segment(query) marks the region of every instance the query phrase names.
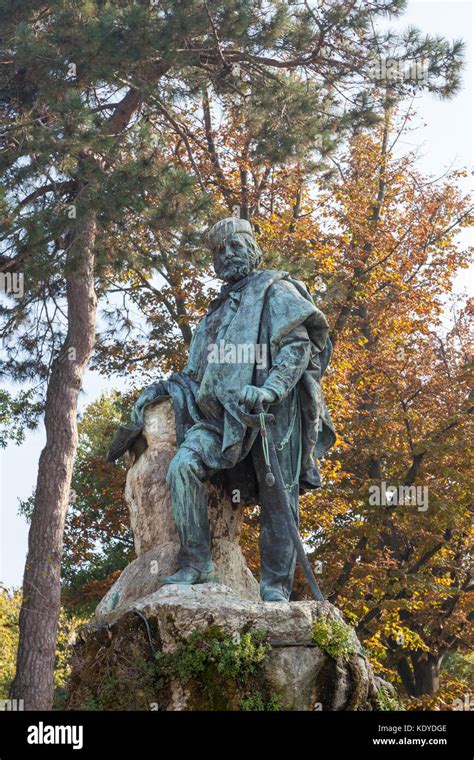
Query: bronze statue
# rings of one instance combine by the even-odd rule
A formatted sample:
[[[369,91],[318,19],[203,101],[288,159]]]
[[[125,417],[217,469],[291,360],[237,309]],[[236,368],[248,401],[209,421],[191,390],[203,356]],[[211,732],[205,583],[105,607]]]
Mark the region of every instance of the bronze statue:
[[[327,321],[315,304],[306,286],[283,271],[258,269],[262,256],[249,221],[229,217],[219,222],[210,229],[208,240],[217,277],[225,283],[194,332],[186,368],[165,380],[154,383],[141,394],[132,411],[132,425],[120,429],[112,445],[108,460],[114,460],[128,448],[141,430],[146,406],[165,396],[171,396],[176,417],[178,450],[170,465],[167,478],[171,492],[174,517],[180,537],[179,570],[163,580],[165,584],[193,584],[211,581],[215,578],[210,546],[207,480],[218,473],[224,473],[232,493],[237,493],[241,504],[258,501],[260,509],[261,598],[266,601],[288,601],[291,592],[296,560],[296,551],[284,514],[276,508],[273,475],[269,476],[269,459],[258,435],[258,426],[250,424],[249,412],[271,412],[274,418],[272,434],[278,469],[297,526],[299,493],[321,486],[317,460],[333,444],[335,437],[321,389],[321,380],[331,355]]]

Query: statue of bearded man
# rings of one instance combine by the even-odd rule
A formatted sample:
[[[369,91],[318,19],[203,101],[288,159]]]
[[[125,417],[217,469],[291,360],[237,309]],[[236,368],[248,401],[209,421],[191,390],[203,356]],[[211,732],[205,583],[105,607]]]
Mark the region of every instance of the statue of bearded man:
[[[110,461],[124,453],[143,426],[143,414],[146,406],[165,396],[171,396],[176,419],[178,451],[170,464],[167,479],[171,492],[173,513],[180,539],[179,570],[164,579],[163,584],[197,584],[215,580],[209,529],[207,480],[221,471],[226,475],[229,488],[238,493],[242,504],[258,501],[260,509],[261,598],[265,601],[289,601],[296,562],[296,553],[284,516],[272,507],[274,496],[265,478],[266,467],[258,430],[246,426],[241,417],[242,409],[250,411],[261,404],[276,417],[272,432],[289,503],[298,522],[299,493],[321,486],[317,460],[334,441],[334,431],[325,405],[320,383],[331,355],[327,321],[315,304],[306,286],[283,271],[259,269],[261,255],[250,222],[231,217],[215,224],[208,233],[208,245],[212,253],[215,273],[225,284],[194,332],[187,365],[184,370],[148,387],[135,403],[127,436],[115,438],[109,456]]]

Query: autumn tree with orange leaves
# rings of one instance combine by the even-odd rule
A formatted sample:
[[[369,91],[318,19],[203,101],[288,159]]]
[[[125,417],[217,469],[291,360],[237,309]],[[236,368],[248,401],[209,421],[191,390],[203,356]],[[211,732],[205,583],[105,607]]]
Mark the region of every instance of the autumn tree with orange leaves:
[[[455,171],[440,184],[419,176],[412,155],[394,159],[390,144],[394,134],[389,117],[377,137],[362,136],[353,141],[348,159],[340,165],[341,177],[330,200],[331,216],[343,232],[334,248],[334,269],[324,277],[326,288],[321,300],[330,320],[335,356],[325,384],[338,435],[337,445],[325,463],[326,487],[319,493],[306,497],[304,527],[322,568],[323,587],[330,601],[343,608],[380,669],[399,684],[414,706],[450,706],[466,692],[466,685],[449,678],[439,680],[444,660],[457,651],[468,651],[473,644],[469,634],[469,596],[473,589],[469,557],[470,516],[468,434],[472,403],[468,384],[470,363],[468,328],[469,305],[460,307],[452,291],[454,277],[467,265],[469,253],[456,243],[458,231],[472,223],[472,210],[456,189],[459,176]]]

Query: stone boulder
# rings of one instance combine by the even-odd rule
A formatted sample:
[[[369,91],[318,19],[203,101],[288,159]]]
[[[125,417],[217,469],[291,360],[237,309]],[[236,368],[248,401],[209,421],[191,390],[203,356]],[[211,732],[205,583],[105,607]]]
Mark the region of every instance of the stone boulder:
[[[377,696],[381,687],[391,688],[375,676],[352,630],[345,626],[340,612],[328,602],[311,601],[280,603],[244,600],[233,591],[221,584],[204,584],[195,586],[166,586],[139,600],[133,610],[116,617],[110,625],[92,623],[81,630],[74,649],[73,673],[67,710],[90,708],[108,710],[252,710],[278,709],[295,711],[344,710],[371,710],[379,708]],[[259,632],[266,648],[266,655],[250,675],[227,673],[234,641],[235,647],[253,632]],[[319,620],[330,630],[350,632],[351,648],[338,650],[337,639],[333,641],[332,648],[314,639],[314,626]],[[252,650],[248,641],[238,655],[252,657]],[[172,667],[162,668],[171,656]],[[202,656],[206,651],[214,653],[206,659]]]

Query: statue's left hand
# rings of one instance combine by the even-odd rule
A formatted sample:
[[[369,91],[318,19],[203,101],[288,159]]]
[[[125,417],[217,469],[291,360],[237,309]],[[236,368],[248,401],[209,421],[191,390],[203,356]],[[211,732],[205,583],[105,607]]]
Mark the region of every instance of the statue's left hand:
[[[276,399],[276,393],[272,390],[262,387],[258,387],[250,385],[245,385],[242,390],[239,398],[240,402],[244,403],[249,410],[253,409],[258,403],[273,403]]]

